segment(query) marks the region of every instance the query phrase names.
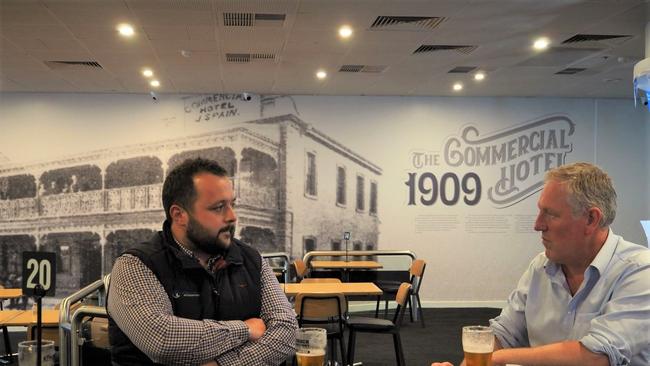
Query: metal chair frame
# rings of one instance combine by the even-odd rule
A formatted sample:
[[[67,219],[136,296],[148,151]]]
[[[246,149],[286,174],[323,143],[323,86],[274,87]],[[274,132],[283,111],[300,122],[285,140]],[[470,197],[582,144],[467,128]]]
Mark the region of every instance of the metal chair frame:
[[[333,324],[337,325],[338,330],[334,332],[327,331],[327,339],[338,338],[340,347],[342,364],[347,365],[346,351],[344,339],[345,317],[347,313],[347,301],[342,293],[331,294],[317,293],[299,293],[296,297],[296,312],[298,316],[298,323],[301,327],[306,324],[311,325]],[[332,360],[336,360],[336,348],[333,342],[329,342],[330,356]]]

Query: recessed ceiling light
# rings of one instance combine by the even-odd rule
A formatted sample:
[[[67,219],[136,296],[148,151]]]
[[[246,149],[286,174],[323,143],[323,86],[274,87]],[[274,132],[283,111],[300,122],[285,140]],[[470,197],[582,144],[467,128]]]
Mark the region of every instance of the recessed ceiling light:
[[[476,72],[474,76],[474,79],[478,81],[481,81],[485,79],[485,73],[481,72]]]
[[[321,80],[325,79],[327,76],[327,75],[326,71],[322,70],[318,70],[316,74],[316,77]]]
[[[151,69],[147,68],[144,68],[142,72],[143,76],[147,77],[148,78],[153,76],[153,71]]]
[[[453,85],[453,90],[455,91],[459,91],[463,89],[463,84],[459,82],[458,82]]]
[[[347,25],[346,25],[339,27],[339,33],[340,37],[344,38],[348,38],[352,35],[353,31],[351,27]]]
[[[134,35],[134,29],[131,25],[124,23],[117,25],[117,29],[121,36],[130,37]]]
[[[547,49],[550,43],[549,39],[544,37],[536,40],[535,41],[533,45],[533,48],[537,50],[542,50]]]
[[[151,86],[154,87],[158,87],[160,86],[160,82],[157,80],[152,80],[150,83]]]

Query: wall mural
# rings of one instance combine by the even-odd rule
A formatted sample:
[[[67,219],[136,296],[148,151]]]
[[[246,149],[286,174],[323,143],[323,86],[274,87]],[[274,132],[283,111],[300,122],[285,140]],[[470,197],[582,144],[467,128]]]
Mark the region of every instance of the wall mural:
[[[0,117],[7,133],[0,135],[0,283],[7,287],[20,286],[21,252],[29,250],[48,250],[57,254],[57,297],[63,297],[109,272],[117,255],[160,230],[164,217],[160,194],[165,175],[184,159],[200,156],[216,160],[230,172],[238,199],[237,236],[264,252],[287,252],[293,259],[313,250],[345,250],[344,232],[352,232],[349,249],[381,249],[410,250],[431,264],[422,289],[428,301],[493,301],[505,299],[532,257],[542,250],[538,234],[533,229],[544,172],[566,162],[594,160],[597,138],[605,139],[602,156],[615,160],[617,146],[638,151],[646,142],[641,134],[620,135],[623,122],[642,126],[644,122],[625,101],[608,101],[607,108],[596,109],[593,99],[282,96],[242,94],[160,95],[154,103],[148,95],[29,94],[6,94],[0,100]],[[619,173],[614,179],[624,208],[614,225],[638,223],[640,213],[628,208],[638,202],[640,183],[623,178],[637,174],[619,163],[613,170],[611,164],[605,168]],[[23,299],[12,303],[13,308],[24,306]],[[595,118],[601,122],[597,136]],[[470,280],[458,283],[459,275]]]
[[[436,203],[449,206],[463,203],[468,206],[478,205],[484,195],[495,208],[504,208],[514,205],[542,189],[543,176],[546,171],[564,164],[567,155],[574,150],[570,139],[575,131],[575,123],[566,116],[549,116],[486,135],[481,135],[479,126],[472,125],[463,127],[459,135],[450,136],[444,143],[441,152],[412,151],[410,155],[412,167],[416,170],[408,174],[406,184],[408,188],[408,205],[420,205],[430,206]],[[461,167],[469,168],[470,172],[460,176],[450,171],[438,177],[426,168],[445,166],[450,169]],[[487,179],[478,172],[487,169],[499,172],[497,179]]]
[[[186,159],[196,157],[212,158],[226,168],[233,180],[238,202],[238,236],[263,252],[288,252],[293,257],[301,257],[308,250],[340,248],[340,240],[332,237],[325,223],[339,221],[344,217],[360,229],[355,231],[355,249],[376,249],[378,230],[376,177],[382,173],[379,167],[293,114],[286,114],[269,118],[261,118],[231,125],[211,132],[166,140],[81,153],[69,158],[0,167],[0,243],[2,272],[0,282],[7,287],[19,287],[21,280],[21,252],[28,250],[47,250],[57,253],[57,296],[61,298],[109,273],[115,258],[125,249],[147,239],[160,227],[164,217],[161,200],[162,183],[167,172]],[[238,108],[249,100],[238,95],[214,95],[184,98],[185,119],[191,123],[207,123],[238,116]],[[337,196],[328,197],[322,181],[330,177],[318,173],[327,163],[345,167],[338,176]],[[295,213],[312,211],[316,208],[320,211],[320,221],[294,221]],[[14,300],[11,307],[24,306],[24,302]]]

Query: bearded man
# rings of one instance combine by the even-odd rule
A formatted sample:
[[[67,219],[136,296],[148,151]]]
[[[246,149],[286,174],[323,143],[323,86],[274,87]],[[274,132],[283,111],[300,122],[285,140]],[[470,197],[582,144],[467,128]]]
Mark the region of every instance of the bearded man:
[[[278,365],[295,352],[295,331],[297,325],[293,311],[268,264],[256,249],[234,238],[237,217],[234,210],[236,199],[232,183],[225,170],[214,161],[198,158],[185,161],[171,171],[164,181],[162,197],[166,218],[161,231],[156,233],[150,240],[127,250],[117,259],[112,270],[107,303],[109,318],[109,336],[113,365],[152,365],[163,364],[176,365]]]

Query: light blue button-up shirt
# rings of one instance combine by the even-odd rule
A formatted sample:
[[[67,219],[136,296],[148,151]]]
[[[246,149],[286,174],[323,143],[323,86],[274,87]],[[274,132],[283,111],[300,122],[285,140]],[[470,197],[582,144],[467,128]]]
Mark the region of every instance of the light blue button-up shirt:
[[[650,249],[628,242],[610,230],[606,242],[585,272],[584,280],[577,292],[572,296],[560,265],[550,262],[543,252],[535,257],[521,278],[516,289],[509,295],[508,304],[497,318],[490,320],[490,325],[504,348],[538,346],[568,340],[578,340],[590,351],[608,355],[611,365],[633,365],[650,366]]]

